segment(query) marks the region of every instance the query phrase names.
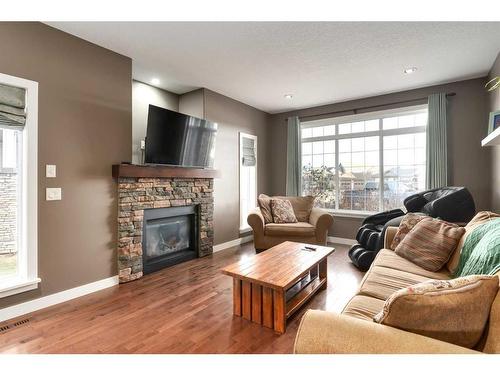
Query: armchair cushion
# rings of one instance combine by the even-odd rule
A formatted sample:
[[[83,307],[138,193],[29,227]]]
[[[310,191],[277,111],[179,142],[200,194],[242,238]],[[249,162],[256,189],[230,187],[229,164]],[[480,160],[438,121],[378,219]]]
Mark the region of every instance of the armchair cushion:
[[[271,197],[270,197],[265,194],[260,194],[258,198],[258,202],[261,212],[262,215],[266,224],[268,223],[272,223],[273,221],[272,213],[271,208]]]
[[[280,224],[274,223],[266,224],[265,229],[265,234],[271,236],[305,236],[309,237],[315,235],[315,227],[309,223],[301,222],[293,223]]]

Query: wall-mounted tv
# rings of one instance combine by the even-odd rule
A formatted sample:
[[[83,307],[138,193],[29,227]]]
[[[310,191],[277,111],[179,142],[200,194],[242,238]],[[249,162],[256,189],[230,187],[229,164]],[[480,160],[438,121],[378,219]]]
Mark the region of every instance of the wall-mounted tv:
[[[161,164],[177,166],[205,168],[213,168],[215,149],[215,142],[217,130],[217,123],[212,122],[152,105],[149,106],[146,137],[145,144],[145,164]]]

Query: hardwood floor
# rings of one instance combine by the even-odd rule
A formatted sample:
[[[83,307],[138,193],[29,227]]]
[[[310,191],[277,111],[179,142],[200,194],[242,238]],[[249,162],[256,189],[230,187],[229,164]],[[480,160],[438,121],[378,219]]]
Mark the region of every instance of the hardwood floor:
[[[30,322],[0,334],[0,352],[5,353],[291,353],[296,332],[301,318],[306,309],[310,308],[334,311],[340,311],[356,290],[363,274],[350,263],[347,256],[347,245],[334,245],[337,251],[328,258],[328,288],[320,292],[288,321],[286,334],[278,335],[273,330],[232,315],[232,278],[221,273],[220,269],[242,258],[254,255],[253,242],[218,252],[209,257],[194,260],[159,271],[132,282],[114,287],[30,314]]]

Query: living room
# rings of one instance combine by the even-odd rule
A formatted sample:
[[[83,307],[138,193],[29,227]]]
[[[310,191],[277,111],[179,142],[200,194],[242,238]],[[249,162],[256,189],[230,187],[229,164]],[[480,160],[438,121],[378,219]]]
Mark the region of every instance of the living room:
[[[290,354],[498,354],[500,350],[500,188],[500,22],[471,14],[465,23],[462,17],[410,20],[395,13],[393,21],[351,18],[327,20],[320,18],[245,18],[228,14],[223,20],[182,16],[177,20],[103,16],[78,18],[72,13],[51,22],[46,10],[29,22],[0,21],[0,353],[13,354],[276,354],[277,361]]]

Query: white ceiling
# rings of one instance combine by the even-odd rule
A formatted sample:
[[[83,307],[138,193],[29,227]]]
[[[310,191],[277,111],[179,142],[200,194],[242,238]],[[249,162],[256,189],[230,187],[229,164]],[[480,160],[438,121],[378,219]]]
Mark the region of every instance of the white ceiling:
[[[149,83],[154,76],[161,80],[159,87],[180,94],[202,87],[210,89],[265,111],[273,113],[370,96],[482,76],[488,73],[500,49],[500,23],[416,22],[225,22],[49,22],[52,26],[132,58],[134,79]],[[406,75],[402,71],[408,67],[418,67],[417,73]],[[284,99],[284,94],[293,94],[293,100]]]

